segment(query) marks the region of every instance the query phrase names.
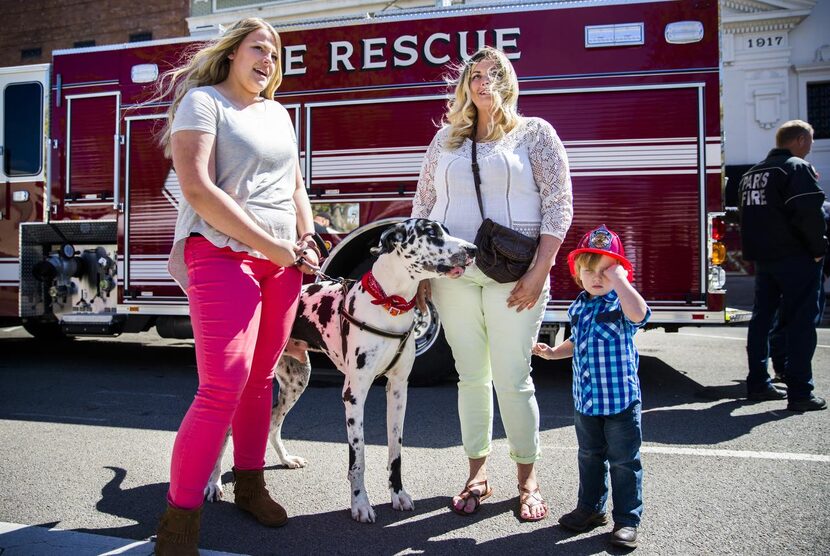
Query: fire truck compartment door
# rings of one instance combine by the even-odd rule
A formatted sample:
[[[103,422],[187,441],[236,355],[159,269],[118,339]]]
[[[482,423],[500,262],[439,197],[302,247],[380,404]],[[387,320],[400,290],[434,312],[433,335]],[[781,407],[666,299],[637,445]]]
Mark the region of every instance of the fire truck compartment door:
[[[574,218],[559,257],[573,249],[584,233],[603,223],[619,234],[635,270],[635,284],[647,298],[656,302],[703,302],[705,261],[704,241],[705,224],[702,220],[705,138],[705,116],[701,99],[703,87],[697,83],[669,85],[637,85],[626,87],[587,87],[574,90],[524,91],[518,106],[525,115],[540,116],[553,124],[567,151],[573,188]],[[553,283],[553,299],[571,299],[580,292],[567,275],[567,265],[558,265],[558,273]]]
[[[42,65],[5,68],[0,68],[0,160],[0,180],[11,182],[43,182],[46,163],[45,147],[46,135],[45,107],[48,101],[48,65]]]
[[[170,160],[164,157],[162,150],[157,141],[157,135],[165,121],[165,114],[158,115],[130,116],[125,118],[126,137],[125,182],[125,230],[123,251],[125,256],[125,297],[129,299],[144,298],[151,296],[181,297],[182,293],[167,271],[167,262],[174,235],[178,206],[182,196],[177,178]]]
[[[89,201],[112,200],[118,177],[118,166],[120,125],[118,116],[120,109],[120,93],[115,92],[67,96],[67,117],[66,192],[67,198],[73,201]]]

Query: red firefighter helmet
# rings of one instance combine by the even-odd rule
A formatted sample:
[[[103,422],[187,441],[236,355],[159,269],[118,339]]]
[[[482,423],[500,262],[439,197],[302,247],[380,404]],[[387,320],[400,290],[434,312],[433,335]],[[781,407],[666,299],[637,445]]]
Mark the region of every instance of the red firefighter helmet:
[[[625,256],[623,245],[618,235],[602,224],[595,229],[585,234],[575,249],[569,253],[568,258],[569,269],[572,275],[576,275],[575,264],[575,258],[582,253],[595,253],[608,256],[618,261],[628,272],[628,280],[633,281],[634,274],[633,267],[630,262]]]

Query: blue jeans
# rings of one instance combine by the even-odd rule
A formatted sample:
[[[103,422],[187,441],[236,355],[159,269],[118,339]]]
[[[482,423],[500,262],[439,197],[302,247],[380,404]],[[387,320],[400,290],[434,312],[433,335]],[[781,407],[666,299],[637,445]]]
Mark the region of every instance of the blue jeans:
[[[811,398],[813,387],[811,362],[817,343],[816,327],[820,319],[822,272],[822,264],[805,255],[798,255],[774,261],[756,263],[755,294],[753,313],[747,333],[747,346],[748,366],[747,387],[748,393],[761,392],[769,386],[770,379],[767,367],[770,354],[770,335],[777,316],[780,322],[777,328],[783,336],[780,340],[783,353],[776,353],[776,358],[780,355],[786,366],[784,372],[790,400]]]
[[[578,507],[587,512],[600,513],[605,512],[608,495],[608,484],[609,466],[613,503],[613,522],[619,526],[639,527],[643,509],[642,492],[643,471],[640,456],[642,437],[640,401],[636,401],[621,413],[607,416],[588,416],[575,411],[574,419],[578,445],[579,488]]]

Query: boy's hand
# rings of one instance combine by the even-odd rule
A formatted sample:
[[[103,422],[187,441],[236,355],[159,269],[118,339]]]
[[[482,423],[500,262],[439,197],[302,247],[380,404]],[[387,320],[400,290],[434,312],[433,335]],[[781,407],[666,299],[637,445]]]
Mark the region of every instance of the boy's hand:
[[[532,354],[541,357],[545,359],[553,359],[553,348],[545,343],[536,343],[532,348]]]
[[[622,265],[618,264],[614,264],[603,271],[603,275],[613,283],[615,283],[618,281],[628,281],[628,272]]]

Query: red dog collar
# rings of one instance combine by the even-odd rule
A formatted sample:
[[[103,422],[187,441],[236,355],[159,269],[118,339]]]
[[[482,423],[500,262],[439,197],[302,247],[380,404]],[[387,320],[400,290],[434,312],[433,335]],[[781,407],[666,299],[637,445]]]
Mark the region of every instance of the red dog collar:
[[[361,283],[365,290],[374,298],[371,304],[382,305],[393,316],[397,316],[413,309],[416,303],[416,297],[408,302],[402,297],[397,295],[387,296],[373,275],[371,270],[362,276]]]

